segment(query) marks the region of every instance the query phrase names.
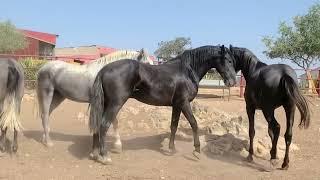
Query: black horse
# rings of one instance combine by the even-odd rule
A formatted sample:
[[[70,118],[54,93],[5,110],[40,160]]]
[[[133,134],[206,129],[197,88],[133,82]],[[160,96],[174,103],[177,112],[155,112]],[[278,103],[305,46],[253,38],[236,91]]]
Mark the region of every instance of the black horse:
[[[284,160],[281,168],[286,169],[289,167],[289,149],[292,139],[292,128],[294,121],[295,108],[297,107],[301,115],[300,127],[308,128],[310,121],[310,113],[308,105],[305,99],[300,92],[298,87],[297,76],[294,70],[289,65],[279,64],[268,65],[259,61],[257,57],[252,52],[245,48],[234,47],[230,46],[230,50],[234,56],[235,71],[241,70],[245,78],[246,82],[245,97],[247,114],[249,121],[249,133],[250,141],[249,154],[247,158],[249,161],[253,161],[253,139],[255,134],[254,123],[254,115],[256,109],[261,109],[268,123],[268,132],[272,142],[272,147],[270,152],[271,158],[271,164],[275,166],[277,150],[277,143],[280,131],[280,126],[274,116],[274,110],[282,105],[286,113],[287,125],[285,135],[286,148]]]
[[[107,153],[105,147],[105,140],[106,132],[125,102],[130,98],[134,98],[144,103],[159,106],[172,106],[171,133],[169,148],[173,153],[175,150],[174,141],[179,119],[181,112],[185,115],[191,126],[193,131],[195,149],[194,153],[200,153],[200,146],[197,123],[190,108],[190,102],[196,97],[198,90],[199,82],[209,69],[216,68],[223,78],[227,86],[233,86],[236,82],[235,72],[232,57],[229,50],[223,46],[205,46],[186,51],[169,62],[161,65],[154,66],[130,60],[122,60],[111,63],[102,68],[96,77],[92,90],[90,101],[91,106],[89,127],[93,134],[93,150],[90,157],[104,163],[111,162],[111,158],[107,158]]]

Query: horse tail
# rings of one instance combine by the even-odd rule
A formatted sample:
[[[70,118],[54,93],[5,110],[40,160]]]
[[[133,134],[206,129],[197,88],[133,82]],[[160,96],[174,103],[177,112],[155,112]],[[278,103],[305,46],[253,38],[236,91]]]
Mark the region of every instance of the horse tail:
[[[95,133],[99,132],[100,127],[102,123],[102,119],[104,110],[104,93],[102,81],[102,74],[100,73],[98,73],[95,80],[91,90],[90,97],[90,114],[89,127],[91,132]]]
[[[310,112],[308,104],[304,96],[300,92],[296,82],[295,82],[293,78],[288,75],[284,75],[282,78],[284,83],[284,87],[288,96],[296,105],[299,111],[301,116],[301,120],[299,126],[300,128],[304,127],[305,129],[309,127],[310,123]]]
[[[7,85],[6,84],[7,90],[7,92],[4,101],[3,108],[2,112],[0,116],[0,125],[1,129],[5,129],[7,128],[12,131],[16,130],[18,131],[22,129],[22,126],[20,120],[20,112],[21,100],[22,98],[20,93],[19,92],[20,88],[23,88],[23,77],[21,77],[18,70],[14,67],[9,66],[8,70]]]

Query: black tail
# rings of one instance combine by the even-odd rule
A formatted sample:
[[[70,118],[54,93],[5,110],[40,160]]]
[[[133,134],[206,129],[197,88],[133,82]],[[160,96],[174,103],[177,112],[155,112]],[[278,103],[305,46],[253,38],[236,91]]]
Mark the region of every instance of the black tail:
[[[8,70],[8,74],[7,89],[9,93],[11,93],[16,92],[16,91],[18,87],[19,77],[20,79],[19,74],[20,73],[16,70],[17,69],[13,67],[9,67]]]
[[[99,132],[99,129],[102,123],[102,119],[104,110],[104,92],[102,82],[102,76],[98,74],[96,77],[96,78],[92,87],[90,97],[90,116],[89,127],[91,132],[95,133]]]
[[[299,111],[301,116],[301,120],[299,125],[302,129],[303,126],[305,129],[309,127],[310,123],[310,112],[308,104],[305,98],[301,93],[296,83],[293,79],[293,78],[287,75],[283,75],[282,79],[284,83],[284,87],[287,93],[288,97],[292,99],[295,103]]]

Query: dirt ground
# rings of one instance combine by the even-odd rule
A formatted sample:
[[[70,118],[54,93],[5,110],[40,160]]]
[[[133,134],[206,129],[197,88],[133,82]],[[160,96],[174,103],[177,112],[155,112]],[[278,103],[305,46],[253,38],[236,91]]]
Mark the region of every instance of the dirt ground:
[[[177,153],[170,156],[161,152],[161,138],[166,134],[155,129],[143,129],[132,130],[121,128],[121,132],[123,147],[123,153],[110,153],[113,161],[112,165],[102,165],[87,158],[91,147],[91,137],[87,126],[84,122],[79,120],[79,112],[86,112],[87,104],[66,101],[53,112],[50,122],[51,134],[54,146],[50,148],[43,146],[40,142],[42,134],[42,126],[40,121],[35,119],[33,115],[33,99],[25,98],[22,107],[22,123],[25,129],[19,137],[19,149],[16,155],[4,154],[0,159],[0,179],[220,179],[320,179],[320,100],[316,98],[311,98],[312,119],[310,128],[302,131],[298,127],[299,116],[297,112],[293,135],[293,141],[301,149],[290,154],[290,167],[288,171],[276,170],[269,172],[262,171],[261,167],[269,166],[269,161],[255,158],[255,163],[247,163],[241,156],[229,155],[211,155],[202,153],[200,161],[192,157],[193,143],[189,141],[176,140]],[[202,104],[235,114],[245,115],[245,101],[237,96],[232,96],[230,101],[224,100],[219,97],[222,91],[202,90],[196,100]],[[281,136],[284,134],[285,122],[283,109],[279,108],[276,113],[278,121],[282,125]],[[131,99],[124,106],[137,108],[141,103]],[[143,117],[128,116],[133,123],[140,121]],[[256,114],[256,121],[265,121],[259,110]],[[279,168],[283,160],[280,159]]]

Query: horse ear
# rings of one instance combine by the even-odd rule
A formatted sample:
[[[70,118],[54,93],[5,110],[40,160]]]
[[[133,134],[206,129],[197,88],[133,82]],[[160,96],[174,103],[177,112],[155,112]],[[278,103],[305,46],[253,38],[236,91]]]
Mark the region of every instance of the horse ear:
[[[230,43],[229,48],[229,49],[232,53],[233,51],[233,47]]]
[[[221,52],[224,56],[225,52],[225,48],[223,44],[221,47]]]

